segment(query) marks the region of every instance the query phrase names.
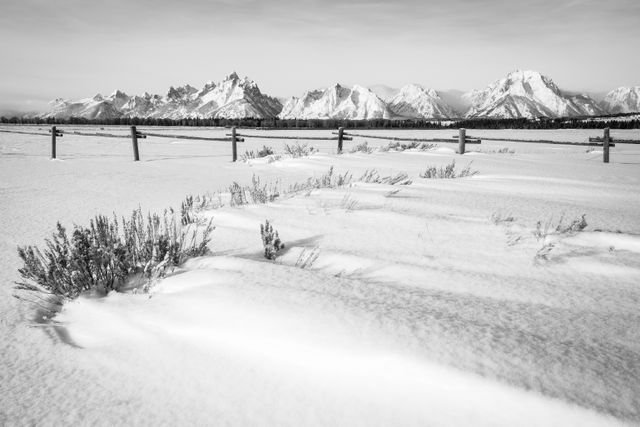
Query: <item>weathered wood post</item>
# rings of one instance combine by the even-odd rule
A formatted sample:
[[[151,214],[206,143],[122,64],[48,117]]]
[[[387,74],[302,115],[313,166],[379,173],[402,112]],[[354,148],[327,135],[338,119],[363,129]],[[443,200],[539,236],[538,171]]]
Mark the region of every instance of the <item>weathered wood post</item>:
[[[610,131],[609,127],[604,129],[603,144],[603,162],[605,163],[609,163],[609,155],[610,135]]]
[[[138,133],[136,129],[136,126],[131,126],[131,134],[133,150],[134,157],[134,161],[139,161],[138,137]]]
[[[231,135],[232,149],[232,154],[233,162],[237,162],[237,143],[236,130],[236,126],[232,127]]]
[[[466,129],[464,128],[460,128],[459,131],[459,154],[463,154],[465,153],[466,133]]]
[[[51,129],[51,157],[52,159],[56,159],[56,141],[57,133],[56,126],[52,126]]]
[[[343,141],[344,127],[339,127],[338,130],[338,154],[341,154],[343,150]]]

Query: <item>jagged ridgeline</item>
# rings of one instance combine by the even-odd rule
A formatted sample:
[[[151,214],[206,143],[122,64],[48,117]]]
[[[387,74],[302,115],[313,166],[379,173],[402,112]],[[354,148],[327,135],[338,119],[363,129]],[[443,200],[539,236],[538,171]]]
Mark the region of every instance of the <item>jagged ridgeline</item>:
[[[188,85],[170,88],[164,96],[146,93],[132,97],[118,90],[107,96],[97,95],[93,97],[74,101],[59,99],[52,101],[50,111],[37,117],[64,120],[72,117],[93,120],[105,120],[125,118],[182,120],[187,119],[252,119],[313,120],[416,120],[481,119],[487,118],[504,119],[572,118],[636,112],[640,111],[640,86],[614,89],[599,103],[586,94],[572,94],[561,90],[552,79],[537,72],[517,70],[479,90],[456,94],[439,92],[416,84],[409,84],[399,89],[385,87],[384,91],[357,85],[352,87],[336,84],[328,88],[308,91],[297,97],[286,99],[278,98],[262,93],[256,83],[247,77],[240,78],[234,71],[219,83],[208,82],[200,89]]]

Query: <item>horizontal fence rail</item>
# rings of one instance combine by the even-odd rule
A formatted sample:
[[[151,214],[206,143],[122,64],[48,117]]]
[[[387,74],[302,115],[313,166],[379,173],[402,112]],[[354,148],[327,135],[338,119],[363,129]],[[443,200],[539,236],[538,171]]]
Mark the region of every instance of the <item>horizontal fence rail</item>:
[[[616,143],[627,144],[640,144],[640,140],[624,139],[612,138],[611,137],[610,142]],[[604,138],[602,137],[589,137],[589,142],[598,142],[600,143],[601,146],[604,141]]]
[[[97,132],[93,133],[89,133],[76,131],[62,131],[58,130],[64,134],[69,134],[83,136],[96,136],[100,137],[117,138],[130,138],[130,136],[128,135],[122,135],[106,133]]]
[[[482,137],[483,140],[498,141],[514,142],[535,143],[547,144],[562,145],[592,146],[601,146],[603,145],[601,137],[600,143],[588,142],[578,142],[564,141],[542,140],[522,139],[508,138]],[[610,146],[615,146],[614,144],[610,144]],[[468,137],[471,138],[477,138],[475,137]]]
[[[488,137],[480,138],[466,135],[466,129],[460,127],[458,135],[451,138],[412,138],[362,134],[345,132],[343,127],[338,128],[337,132],[331,133],[338,136],[318,137],[291,136],[277,135],[260,135],[238,134],[236,126],[231,128],[231,133],[222,138],[183,135],[165,134],[138,131],[134,125],[130,127],[130,135],[126,135],[98,132],[65,131],[52,126],[48,133],[31,132],[18,130],[0,129],[0,132],[44,136],[51,136],[51,158],[56,159],[56,138],[71,135],[94,137],[121,138],[131,138],[134,157],[134,161],[139,161],[139,154],[138,139],[150,137],[191,140],[231,142],[233,162],[237,161],[237,142],[244,142],[245,138],[268,139],[295,140],[338,141],[338,155],[343,152],[343,141],[352,141],[354,137],[389,140],[394,141],[437,143],[458,143],[458,154],[465,154],[465,144],[481,144],[482,140],[533,143],[576,146],[603,146],[603,163],[609,163],[609,151],[611,147],[615,147],[615,143],[630,144],[640,144],[640,140],[622,139],[614,139],[610,137],[610,129],[605,127],[602,137],[589,137],[587,142],[580,142],[510,138]]]
[[[32,135],[47,136],[50,134],[46,133],[28,132],[22,131],[18,131],[10,130],[0,129],[0,132],[6,133],[10,133],[23,134]]]
[[[304,137],[292,136],[262,135],[258,135],[238,134],[238,136],[247,138],[270,139],[296,140],[311,140],[326,141],[330,141],[339,140],[339,136],[333,137]],[[353,139],[349,137],[343,137],[343,140],[349,141]],[[231,134],[227,134],[228,136]]]
[[[346,133],[344,134],[353,137],[359,137],[377,139],[381,139],[393,141],[414,142],[435,142],[454,143],[458,143],[458,136],[453,137],[457,139],[437,138],[426,139],[424,138],[405,138],[385,136],[369,135],[350,133]],[[477,138],[471,138],[467,137],[465,140],[467,144],[481,144],[481,140]]]
[[[176,139],[194,140],[213,141],[221,141],[226,142],[231,141],[231,138],[223,138],[205,137],[201,137],[182,135],[171,135],[154,133],[144,132],[142,134],[146,136],[165,138]],[[240,142],[244,142],[244,139],[236,137],[236,140]],[[228,136],[232,136],[230,133]],[[240,136],[239,134],[235,136]]]

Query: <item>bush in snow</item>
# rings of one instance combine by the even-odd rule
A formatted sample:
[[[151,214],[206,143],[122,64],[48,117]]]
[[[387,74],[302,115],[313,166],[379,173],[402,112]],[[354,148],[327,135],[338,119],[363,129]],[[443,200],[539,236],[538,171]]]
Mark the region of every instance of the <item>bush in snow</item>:
[[[229,186],[230,200],[230,206],[241,206],[249,203],[246,197],[245,190],[238,182],[234,182]]]
[[[312,267],[320,255],[320,251],[319,247],[315,247],[310,249],[304,248],[300,254],[296,262],[295,266],[303,269],[307,269]]]
[[[181,214],[181,221],[182,225],[186,225],[191,224],[197,222],[194,213],[195,208],[194,207],[194,199],[192,195],[188,195],[181,204],[181,208],[180,212]]]
[[[391,142],[386,146],[381,147],[380,151],[386,152],[391,151],[403,151],[411,149],[417,149],[421,151],[426,151],[431,150],[437,147],[437,144],[427,143],[421,143],[417,141],[406,143],[395,142]]]
[[[233,207],[251,204],[261,204],[273,202],[280,197],[314,189],[327,188],[336,188],[346,186],[351,183],[352,177],[350,173],[336,174],[332,165],[328,172],[317,178],[310,178],[303,182],[293,184],[287,189],[281,189],[278,181],[264,183],[254,174],[250,185],[244,185],[234,182],[227,188],[229,196],[229,205]],[[195,196],[188,196],[183,202],[181,208],[181,219],[183,224],[197,223],[196,213],[205,209],[215,209],[225,206],[226,201],[222,192]]]
[[[219,191],[215,193],[208,193],[200,195],[190,195],[186,197],[181,206],[181,215],[184,225],[196,222],[195,213],[199,212],[206,209],[217,209],[225,205],[223,204],[222,193]]]
[[[260,227],[261,235],[264,248],[264,258],[271,260],[275,260],[279,251],[285,247],[285,246],[281,241],[279,237],[278,232],[274,230],[268,220],[266,220],[265,224],[261,224]]]
[[[337,188],[346,186],[350,184],[352,180],[352,176],[348,171],[343,174],[334,174],[334,166],[331,166],[327,172],[318,178],[310,178],[306,181],[301,183],[296,183],[290,186],[287,192],[290,193],[295,193],[303,191],[308,191],[313,189],[328,188]]]
[[[301,144],[297,141],[294,145],[290,145],[286,144],[284,150],[286,154],[294,158],[302,157],[307,156],[313,154],[318,151],[314,147],[307,144]]]
[[[351,153],[364,152],[362,153],[370,154],[374,151],[373,147],[369,147],[367,141],[364,141],[364,142],[356,146],[349,151]]]
[[[174,213],[165,211],[163,215],[149,214],[145,217],[139,209],[134,211],[129,219],[123,217],[121,224],[116,217],[96,216],[90,223],[89,227],[75,226],[70,236],[60,222],[51,238],[46,240],[44,250],[32,246],[18,247],[18,254],[25,265],[18,271],[25,281],[17,283],[16,289],[43,293],[62,298],[75,298],[83,291],[95,289],[107,293],[113,290],[119,290],[130,276],[141,275],[149,281],[164,276],[167,269],[182,264],[186,259],[208,253],[207,245],[210,241],[210,235],[214,228],[210,222],[200,234],[196,227],[184,226]]]
[[[564,237],[573,235],[584,230],[588,225],[585,218],[585,213],[580,217],[576,218],[569,223],[565,223],[563,214],[555,226],[553,226],[553,216],[543,224],[541,220],[536,223],[536,228],[533,233],[534,236],[537,240],[542,242],[542,245],[535,255],[535,260],[547,260],[551,251],[552,251],[558,240],[550,240],[549,236]]]
[[[265,146],[264,145],[262,149],[255,151],[245,151],[245,154],[241,156],[241,160],[246,162],[248,159],[263,158],[275,154],[274,150],[270,147]]]
[[[395,175],[391,175],[383,177],[380,177],[379,173],[374,169],[370,170],[366,170],[364,174],[359,179],[360,182],[393,185],[409,185],[413,182],[408,176],[407,172],[400,172]]]
[[[262,204],[272,202],[281,195],[277,183],[262,184],[259,177],[253,174],[251,185],[243,186],[235,182],[229,187],[230,199],[230,206],[240,206],[251,203],[256,204]]]
[[[456,173],[455,166],[455,159],[452,162],[444,167],[437,168],[434,166],[427,167],[425,171],[420,174],[420,177],[430,179],[446,179],[461,178],[476,175],[479,171],[471,171],[471,162],[467,167],[463,169],[458,173]]]

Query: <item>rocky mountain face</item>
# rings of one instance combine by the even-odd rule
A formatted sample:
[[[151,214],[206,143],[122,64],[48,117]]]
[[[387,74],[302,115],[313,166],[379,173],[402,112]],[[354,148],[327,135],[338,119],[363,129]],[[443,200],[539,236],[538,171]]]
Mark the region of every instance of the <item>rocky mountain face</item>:
[[[43,116],[47,117],[65,118],[72,117],[81,117],[91,119],[105,119],[123,117],[158,118],[180,119],[185,118],[240,118],[249,117],[258,118],[275,117],[282,110],[282,104],[276,99],[263,94],[255,83],[246,77],[241,78],[234,72],[219,83],[208,82],[199,90],[189,85],[170,88],[165,96],[146,93],[141,96],[129,96],[118,90],[107,98],[99,94],[92,98],[70,101],[59,99],[52,102],[50,112]]]
[[[385,102],[369,89],[358,85],[349,88],[337,84],[326,89],[305,92],[301,98],[293,97],[286,102],[279,117],[283,119],[351,119],[355,120],[372,119],[390,119],[393,115]]]
[[[608,112],[613,114],[622,113],[640,112],[640,86],[633,87],[621,87],[611,91],[605,97],[601,105]]]
[[[471,105],[465,116],[469,118],[491,117],[498,118],[527,118],[550,117],[571,117],[603,114],[602,110],[593,99],[585,95],[565,95],[551,79],[534,71],[523,71],[517,70],[502,79],[498,80],[481,90],[476,90],[466,93],[463,97]]]
[[[418,118],[429,119],[433,118],[440,119],[445,119],[457,117],[461,115],[452,109],[440,96],[435,90],[425,88],[419,85],[414,84],[410,84],[403,87],[389,102],[389,107],[393,114],[399,117],[408,118]]]
[[[119,116],[119,112],[110,99],[103,97],[99,94],[92,98],[81,99],[76,101],[69,101],[59,98],[50,103],[50,112],[45,115],[45,117],[66,118],[73,116],[76,117],[83,117],[89,119],[107,119]]]

